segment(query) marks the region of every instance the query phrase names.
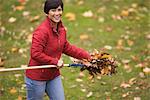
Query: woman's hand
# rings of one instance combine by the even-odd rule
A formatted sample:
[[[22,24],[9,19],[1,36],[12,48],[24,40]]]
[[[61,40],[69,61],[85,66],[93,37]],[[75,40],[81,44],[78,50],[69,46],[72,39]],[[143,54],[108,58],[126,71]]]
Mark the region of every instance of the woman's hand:
[[[57,67],[58,69],[63,67],[63,63],[64,64],[62,59],[59,59],[57,65]]]

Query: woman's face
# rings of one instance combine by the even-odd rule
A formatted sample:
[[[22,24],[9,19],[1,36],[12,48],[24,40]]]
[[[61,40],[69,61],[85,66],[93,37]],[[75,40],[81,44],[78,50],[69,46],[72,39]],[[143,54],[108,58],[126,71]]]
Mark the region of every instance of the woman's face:
[[[60,22],[63,10],[62,12],[62,9],[60,5],[58,8],[54,9],[50,9],[48,15],[48,16],[52,21],[56,23]]]

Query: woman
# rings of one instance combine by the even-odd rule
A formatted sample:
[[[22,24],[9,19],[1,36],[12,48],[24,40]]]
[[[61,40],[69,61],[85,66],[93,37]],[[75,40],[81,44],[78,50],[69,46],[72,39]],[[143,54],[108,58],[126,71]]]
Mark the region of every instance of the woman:
[[[27,96],[27,100],[42,100],[45,93],[49,96],[50,100],[65,100],[64,92],[62,83],[59,70],[63,65],[63,61],[61,60],[60,60],[62,53],[63,53],[69,56],[79,59],[90,59],[90,54],[85,51],[84,50],[72,45],[67,41],[66,36],[66,31],[61,20],[61,18],[63,11],[63,4],[62,0],[47,0],[45,1],[44,10],[45,14],[46,12],[46,17],[44,21],[37,27],[33,33],[32,43],[31,48],[31,55],[29,63],[29,66],[51,65],[56,65],[59,67],[55,68],[47,68],[30,70],[26,70],[26,76]]]

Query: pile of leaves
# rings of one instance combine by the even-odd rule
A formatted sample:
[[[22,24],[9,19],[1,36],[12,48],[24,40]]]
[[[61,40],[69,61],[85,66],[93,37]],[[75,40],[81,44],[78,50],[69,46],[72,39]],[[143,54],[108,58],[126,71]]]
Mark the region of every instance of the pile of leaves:
[[[87,60],[88,59],[84,59],[77,62],[80,64],[81,64],[85,65],[80,69],[81,71],[88,70],[89,74],[93,77],[95,76],[93,75],[111,75],[116,73],[117,71],[116,72],[117,65],[115,59],[109,54],[104,52],[100,52],[96,50],[91,54],[91,59]]]

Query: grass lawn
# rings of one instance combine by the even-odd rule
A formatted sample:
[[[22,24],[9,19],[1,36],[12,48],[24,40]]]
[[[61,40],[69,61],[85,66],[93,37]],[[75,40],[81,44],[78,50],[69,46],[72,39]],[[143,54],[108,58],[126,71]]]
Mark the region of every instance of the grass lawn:
[[[118,62],[117,74],[112,76],[106,76],[96,77],[92,80],[87,79],[89,75],[87,71],[83,71],[85,77],[79,78],[80,68],[69,68],[65,67],[61,69],[62,78],[64,87],[66,100],[149,100],[150,96],[150,72],[147,72],[150,68],[150,10],[149,6],[150,4],[149,0],[64,0],[64,6],[63,20],[64,24],[67,28],[68,33],[67,35],[68,39],[71,43],[76,45],[90,52],[91,52],[95,49],[106,48],[108,53],[112,54]],[[0,3],[1,4],[0,9],[0,69],[3,68],[19,67],[28,63],[30,52],[31,37],[34,29],[45,17],[43,10],[43,4],[44,0],[39,0],[35,2],[35,0],[1,0]],[[26,98],[24,80],[24,71],[15,71],[13,72],[0,72],[0,100],[25,100]],[[71,63],[69,56],[63,55],[63,59],[65,63]],[[45,100],[49,100],[47,96],[45,96]]]

